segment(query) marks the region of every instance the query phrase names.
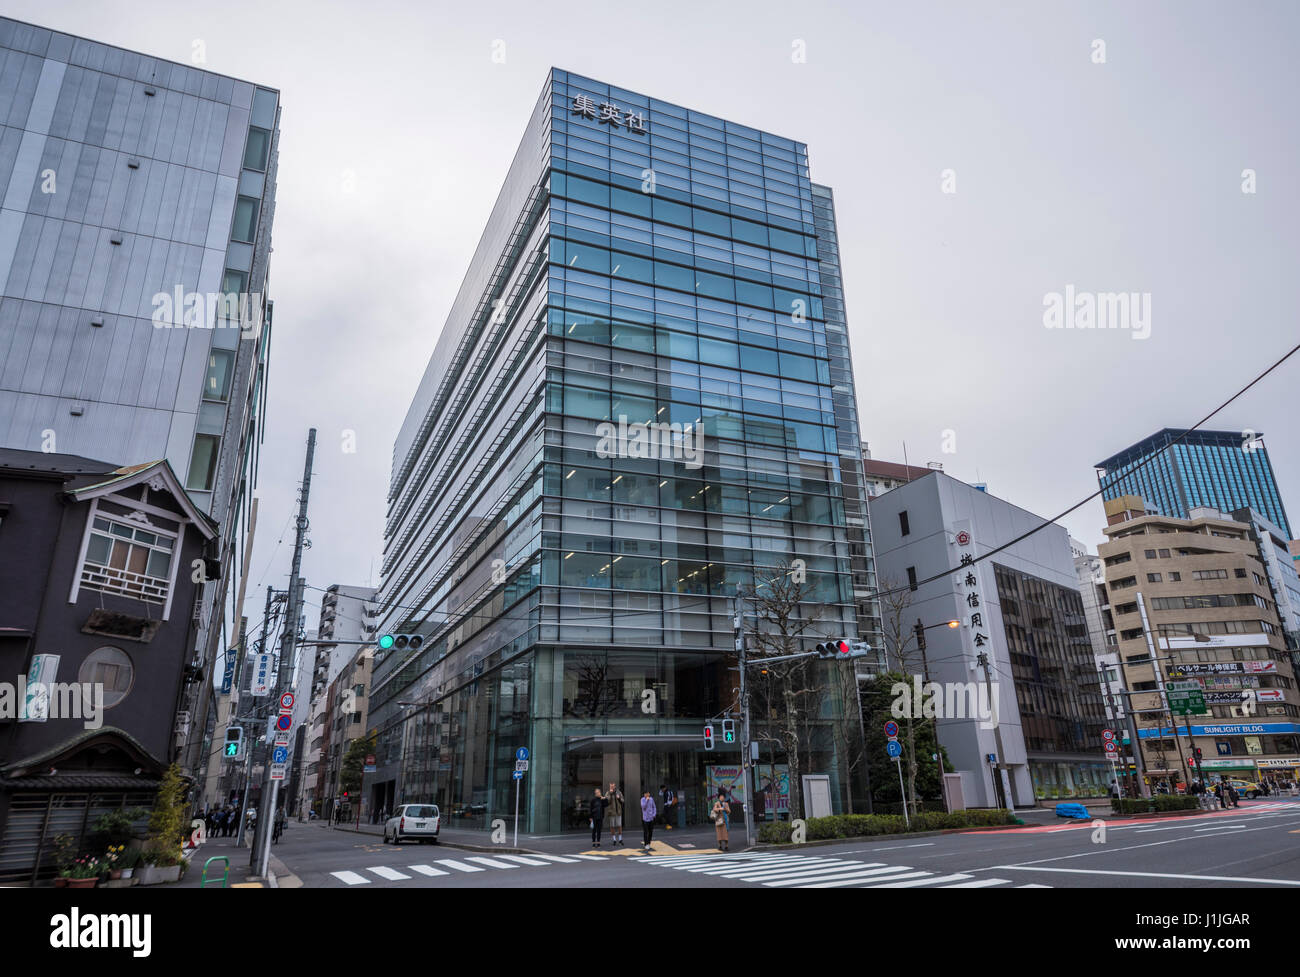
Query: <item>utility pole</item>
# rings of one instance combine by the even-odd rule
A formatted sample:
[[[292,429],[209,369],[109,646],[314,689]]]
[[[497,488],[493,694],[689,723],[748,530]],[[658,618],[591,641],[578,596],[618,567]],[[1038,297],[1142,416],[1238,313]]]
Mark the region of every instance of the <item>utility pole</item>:
[[[935,754],[937,761],[940,793],[945,805],[945,810],[951,810],[948,800],[948,793],[945,780],[942,753],[938,733],[938,715],[934,719]],[[914,629],[922,659],[924,688],[928,686],[930,680],[928,670],[927,647],[925,632],[926,628],[919,616]]]
[[[286,668],[291,669],[294,658],[302,597],[301,570],[302,553],[309,524],[307,513],[316,436],[316,428],[309,431],[296,528],[295,544],[288,590],[286,617],[280,639],[280,655],[277,669],[273,703],[277,706],[286,684]],[[268,758],[264,767],[261,808],[259,812],[255,846],[252,863],[256,876],[266,877],[273,823],[278,796],[279,780],[271,780],[271,767],[272,743],[268,741]]]
[[[1153,640],[1143,594],[1137,591],[1136,600],[1141,618],[1144,635],[1153,667],[1154,676],[1159,685],[1159,692],[1166,711],[1169,715],[1173,736],[1179,759],[1179,775],[1186,776],[1187,769],[1182,751],[1180,734],[1170,706],[1165,683],[1164,669],[1156,650]],[[1158,738],[1163,744],[1163,720],[1161,718]],[[1170,786],[1170,793],[1176,793],[1176,778]],[[1163,757],[1163,746],[1159,751]]]
[[[997,761],[994,765],[994,775],[998,792],[1002,797],[1004,806],[1009,810],[1013,810],[1014,806],[1011,797],[1008,784],[1003,777],[1003,770],[1006,758],[1003,751],[1003,746],[1000,733],[1000,723],[994,723],[995,744],[997,751]],[[982,666],[989,697],[988,702],[993,703],[994,688],[991,681],[990,666],[987,653],[981,651],[977,657],[978,663]]]

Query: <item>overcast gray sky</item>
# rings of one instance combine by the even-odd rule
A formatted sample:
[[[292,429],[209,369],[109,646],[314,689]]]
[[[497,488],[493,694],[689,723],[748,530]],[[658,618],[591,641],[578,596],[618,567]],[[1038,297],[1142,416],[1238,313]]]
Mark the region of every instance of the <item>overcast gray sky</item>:
[[[265,584],[286,585],[293,534],[283,530],[293,510],[307,428],[319,430],[304,573],[311,585],[377,582],[392,444],[551,65],[807,142],[814,180],[834,187],[863,435],[878,459],[944,462],[945,470],[1045,517],[1097,489],[1092,463],[1160,428],[1189,426],[1297,342],[1296,309],[1300,91],[1300,7],[1291,2],[988,2],[831,4],[815,2],[497,3],[112,0],[5,0],[9,16],[185,63],[201,41],[207,68],[282,90],[280,161],[270,292],[276,303],[266,450],[260,472],[261,509],[247,612],[257,622]],[[1210,428],[1263,431],[1291,519],[1300,519],[1300,438],[1293,433],[1300,355],[1210,423]],[[1129,331],[1046,330],[1044,296],[1072,284],[1078,291],[1151,293],[1150,338],[1135,341]],[[1105,519],[1096,500],[1063,521],[1071,533],[1095,548]],[[315,627],[319,593],[309,592],[308,627]],[[1244,169],[1255,171],[1256,193],[1242,193]],[[942,172],[951,169],[957,192],[942,193]],[[356,432],[356,453],[341,450],[346,431]],[[791,60],[796,40],[806,45],[806,63]],[[942,451],[946,431],[955,432],[955,453]]]

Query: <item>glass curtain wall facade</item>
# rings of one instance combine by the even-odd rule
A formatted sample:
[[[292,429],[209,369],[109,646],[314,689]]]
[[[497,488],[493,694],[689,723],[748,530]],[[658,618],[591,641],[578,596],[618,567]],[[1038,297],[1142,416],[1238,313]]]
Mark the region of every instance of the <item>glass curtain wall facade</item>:
[[[1109,763],[1097,757],[1107,719],[1083,603],[1079,591],[994,563],[994,569],[1016,698],[1036,800],[1106,796],[1115,773]]]
[[[1189,518],[1192,508],[1209,507],[1226,513],[1249,506],[1265,516],[1287,534],[1291,532],[1261,433],[1245,439],[1241,432],[1194,431],[1177,444],[1171,443],[1185,431],[1166,429],[1095,465],[1104,499],[1111,500],[1127,494],[1142,497],[1151,511],[1177,518]]]
[[[398,776],[398,802],[434,801],[455,821],[479,825],[513,810],[515,751],[531,750],[521,818],[532,832],[586,825],[579,811],[596,786],[618,781],[629,798],[666,784],[683,798],[672,818],[686,824],[704,819],[704,787],[741,759],[737,743],[704,752],[701,726],[734,704],[733,597],[768,572],[802,559],[807,575],[801,614],[818,618],[807,639],[858,634],[839,451],[858,445],[857,430],[841,433],[835,404],[814,209],[805,145],[559,71],[552,71],[395,449],[381,604],[386,632],[420,634],[421,646],[377,655],[371,713],[379,738],[379,777]],[[804,759],[804,773],[831,773],[838,811],[866,796],[832,745]],[[860,724],[828,703],[813,725]]]

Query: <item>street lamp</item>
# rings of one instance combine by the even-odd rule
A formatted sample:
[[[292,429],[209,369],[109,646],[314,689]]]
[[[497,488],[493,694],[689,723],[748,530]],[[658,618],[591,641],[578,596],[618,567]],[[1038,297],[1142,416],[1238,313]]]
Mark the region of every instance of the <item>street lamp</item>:
[[[913,630],[922,656],[923,674],[923,682],[929,684],[928,667],[928,662],[926,654],[926,646],[925,631],[933,628],[944,627],[955,630],[961,623],[956,619],[927,626],[918,618]],[[945,788],[943,762],[939,742],[936,716],[935,723],[935,755],[939,769],[939,784],[946,808],[948,808],[947,792]]]

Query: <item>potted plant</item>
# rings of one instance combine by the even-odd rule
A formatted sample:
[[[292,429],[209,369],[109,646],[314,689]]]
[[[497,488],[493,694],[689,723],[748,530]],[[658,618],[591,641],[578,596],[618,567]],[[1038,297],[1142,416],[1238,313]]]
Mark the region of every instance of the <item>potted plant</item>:
[[[181,850],[186,824],[184,816],[185,788],[181,780],[179,766],[174,763],[165,771],[159,787],[157,798],[149,820],[149,841],[141,854],[144,862],[139,875],[139,884],[144,885],[178,881],[180,874]]]
[[[103,865],[100,859],[94,856],[83,855],[71,863],[67,884],[69,888],[92,888],[96,886],[103,869]]]
[[[122,857],[121,879],[132,879],[135,869],[140,865],[141,857],[141,853],[139,849],[132,849],[125,852]]]
[[[122,878],[122,861],[125,850],[125,844],[118,845],[110,845],[106,851],[104,858],[104,862],[108,869],[110,878],[115,880]]]
[[[58,873],[54,881],[55,887],[66,887],[71,873],[71,867],[76,854],[72,835],[63,832],[54,839],[53,854]]]

